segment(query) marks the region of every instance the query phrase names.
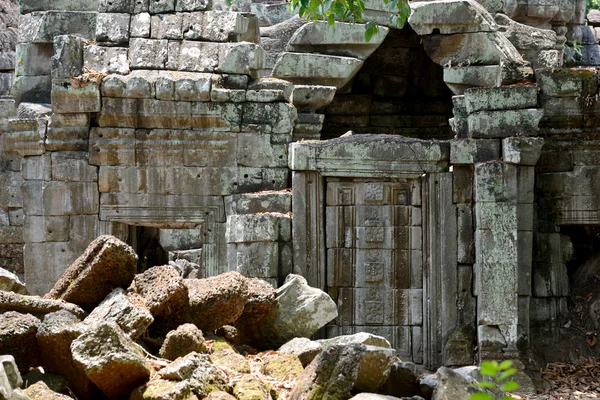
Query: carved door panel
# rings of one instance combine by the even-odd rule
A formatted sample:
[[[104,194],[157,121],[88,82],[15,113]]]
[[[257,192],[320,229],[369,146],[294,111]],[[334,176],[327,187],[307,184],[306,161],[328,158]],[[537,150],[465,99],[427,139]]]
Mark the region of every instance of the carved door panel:
[[[337,302],[340,314],[334,325],[329,326],[328,332],[330,336],[366,331],[386,337],[398,351],[403,360],[422,361],[423,292],[422,287],[422,245],[420,191],[420,183],[409,181],[392,182],[380,181],[332,181],[327,182],[326,207],[327,285],[329,292]]]

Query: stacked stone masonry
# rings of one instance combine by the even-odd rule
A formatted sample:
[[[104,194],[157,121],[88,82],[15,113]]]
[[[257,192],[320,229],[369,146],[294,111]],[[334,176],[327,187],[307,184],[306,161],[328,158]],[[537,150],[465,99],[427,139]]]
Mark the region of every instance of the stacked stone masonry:
[[[432,368],[442,365],[468,365],[479,359],[519,358],[534,343],[556,344],[567,310],[573,254],[580,250],[571,239],[600,224],[600,200],[597,189],[600,112],[596,24],[593,14],[585,26],[585,1],[447,0],[411,1],[412,12],[405,29],[390,26],[390,11],[380,0],[365,1],[365,19],[381,25],[379,33],[367,43],[362,24],[306,22],[289,13],[285,4],[243,3],[235,11],[206,0],[88,0],[80,1],[20,0],[21,17],[16,37],[11,96],[0,99],[0,266],[23,275],[30,293],[44,294],[97,235],[112,234],[137,247],[141,268],[149,267],[155,254],[147,241],[167,252],[172,263],[194,264],[202,277],[233,270],[265,279],[277,287],[290,272],[302,274],[310,285],[326,290],[338,306],[339,316],[321,334],[331,336],[367,331],[387,338],[402,358]],[[585,48],[582,57],[573,57],[569,46],[579,40]],[[0,46],[0,67],[9,52]]]

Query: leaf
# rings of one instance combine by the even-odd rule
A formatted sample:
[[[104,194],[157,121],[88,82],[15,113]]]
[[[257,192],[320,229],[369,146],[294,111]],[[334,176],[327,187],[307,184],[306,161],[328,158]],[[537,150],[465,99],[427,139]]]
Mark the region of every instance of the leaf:
[[[473,386],[486,389],[493,389],[495,388],[495,384],[491,382],[485,381],[480,381],[482,382],[477,382],[473,384]]]
[[[514,374],[519,371],[515,368],[511,368],[503,372],[499,375],[497,379],[498,381],[502,381],[514,375]]]
[[[494,397],[491,395],[487,393],[483,392],[479,392],[474,394],[469,397],[469,400],[494,400]]]
[[[516,390],[520,387],[518,383],[514,381],[509,381],[505,383],[500,387],[500,390],[503,392],[513,391]]]
[[[498,367],[500,371],[503,371],[508,369],[511,368],[513,363],[512,360],[504,360]]]
[[[485,361],[483,362],[482,362],[480,367],[481,373],[482,375],[495,377],[498,371],[498,363],[495,361]]]
[[[335,15],[332,13],[328,15],[328,24],[329,26],[333,26],[335,23]]]

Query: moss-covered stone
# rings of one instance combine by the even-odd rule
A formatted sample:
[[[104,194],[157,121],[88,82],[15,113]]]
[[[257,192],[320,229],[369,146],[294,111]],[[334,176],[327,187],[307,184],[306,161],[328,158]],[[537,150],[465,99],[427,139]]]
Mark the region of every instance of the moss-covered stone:
[[[235,397],[239,400],[268,400],[269,396],[268,392],[265,386],[259,379],[252,375],[245,375],[234,387],[233,393]]]
[[[210,356],[211,361],[217,366],[227,370],[234,371],[240,373],[250,373],[250,365],[248,361],[242,355],[231,349],[224,349],[219,351],[213,352]]]
[[[304,370],[304,369],[299,359],[296,355],[288,354],[277,354],[268,358],[262,368],[262,372],[266,375],[279,380],[296,380]]]

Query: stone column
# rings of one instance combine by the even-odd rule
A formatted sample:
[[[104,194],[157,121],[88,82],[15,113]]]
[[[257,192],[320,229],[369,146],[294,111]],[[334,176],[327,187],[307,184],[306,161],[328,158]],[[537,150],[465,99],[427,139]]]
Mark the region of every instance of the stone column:
[[[527,346],[529,339],[529,302],[531,294],[531,267],[532,263],[534,166],[540,154],[543,140],[538,138],[507,138],[502,140],[503,161],[475,164],[476,263],[476,293],[478,297],[477,319],[478,323],[478,342],[481,359],[518,358],[518,345]]]

